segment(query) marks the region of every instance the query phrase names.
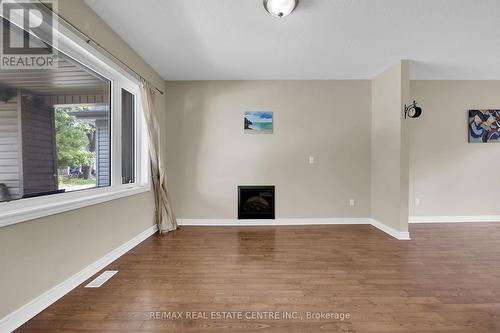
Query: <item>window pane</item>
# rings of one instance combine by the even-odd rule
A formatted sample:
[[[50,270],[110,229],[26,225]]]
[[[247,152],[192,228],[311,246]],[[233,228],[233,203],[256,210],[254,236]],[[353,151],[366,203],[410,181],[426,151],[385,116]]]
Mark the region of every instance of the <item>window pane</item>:
[[[110,186],[110,81],[65,55],[59,52],[57,68],[31,69],[16,69],[0,70],[0,201],[4,201],[105,186]]]
[[[135,182],[135,131],[135,96],[122,88],[122,182],[123,184]]]

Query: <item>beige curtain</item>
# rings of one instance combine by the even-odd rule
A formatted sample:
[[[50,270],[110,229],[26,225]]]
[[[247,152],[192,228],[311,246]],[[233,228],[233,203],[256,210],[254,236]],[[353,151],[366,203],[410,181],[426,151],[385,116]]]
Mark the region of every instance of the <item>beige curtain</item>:
[[[156,112],[154,104],[155,90],[147,81],[141,78],[141,87],[142,105],[147,127],[149,139],[149,151],[151,162],[152,177],[155,202],[155,218],[160,233],[164,233],[178,229],[177,222],[174,213],[170,204],[170,200],[168,195],[167,186],[164,168],[162,164],[160,141],[160,128],[156,116]]]

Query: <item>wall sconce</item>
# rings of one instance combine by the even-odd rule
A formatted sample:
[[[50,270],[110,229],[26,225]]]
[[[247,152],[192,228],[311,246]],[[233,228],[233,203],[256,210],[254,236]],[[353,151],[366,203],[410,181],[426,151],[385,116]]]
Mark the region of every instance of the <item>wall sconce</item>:
[[[404,108],[405,114],[405,119],[408,117],[414,119],[412,118],[417,118],[421,116],[422,112],[422,108],[418,106],[416,101],[413,101],[413,104],[412,104],[408,106],[405,104]]]

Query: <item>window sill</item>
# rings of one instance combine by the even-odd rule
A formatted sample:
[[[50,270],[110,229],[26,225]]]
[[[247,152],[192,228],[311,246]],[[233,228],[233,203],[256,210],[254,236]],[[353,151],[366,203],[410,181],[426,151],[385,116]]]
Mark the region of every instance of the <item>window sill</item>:
[[[98,204],[150,191],[151,187],[149,183],[144,185],[132,185],[129,187],[125,186],[118,188],[107,188],[86,190],[75,192],[56,194],[50,196],[22,199],[20,200],[0,203],[0,228],[18,223],[25,222],[34,219]]]

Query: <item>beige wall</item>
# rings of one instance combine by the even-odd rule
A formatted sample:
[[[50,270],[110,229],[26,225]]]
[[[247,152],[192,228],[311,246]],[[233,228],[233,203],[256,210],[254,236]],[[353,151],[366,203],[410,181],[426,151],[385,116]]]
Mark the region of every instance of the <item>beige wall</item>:
[[[237,186],[251,184],[276,184],[276,218],[351,217],[370,217],[370,124],[371,90],[370,81],[205,81],[201,82],[167,82],[167,174],[176,212],[179,218],[237,218]],[[243,134],[243,112],[258,110],[274,111],[274,135]],[[308,164],[308,156],[315,156],[315,165]],[[356,199],[356,207],[349,207],[349,198]]]
[[[410,216],[443,216],[500,215],[500,202],[498,195],[500,180],[498,168],[500,157],[500,144],[468,144],[468,109],[500,108],[500,81],[411,81],[411,95],[423,108],[423,116],[417,120],[410,121],[410,146],[411,150],[410,185]],[[420,206],[415,206],[415,198],[420,199]]]
[[[151,192],[102,204],[5,227],[0,229],[0,318],[3,317],[84,268],[101,257],[146,229],[153,224],[153,204]],[[60,13],[117,55],[158,86],[162,87],[165,82],[143,61],[80,0],[59,0]],[[157,106],[159,110],[165,110],[164,97],[158,97]],[[163,112],[158,115],[164,121]]]
[[[403,118],[402,107],[409,97],[409,66],[407,61],[403,61],[392,66],[372,80],[372,106],[371,141],[371,217],[399,231],[408,232],[408,145],[406,123]]]

